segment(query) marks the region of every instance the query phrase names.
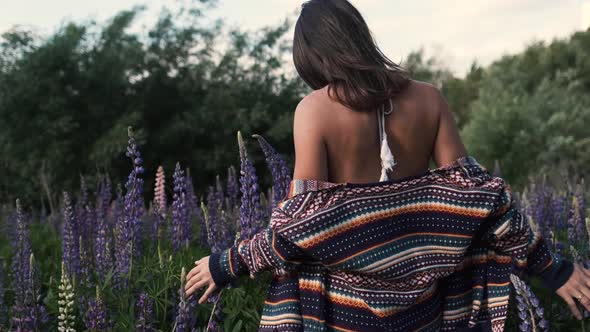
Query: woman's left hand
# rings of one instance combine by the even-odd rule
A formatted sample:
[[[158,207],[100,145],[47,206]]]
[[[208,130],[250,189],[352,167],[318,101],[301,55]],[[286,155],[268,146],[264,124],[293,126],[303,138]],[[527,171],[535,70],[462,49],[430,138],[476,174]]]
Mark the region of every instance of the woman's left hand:
[[[197,290],[205,286],[207,286],[206,290],[197,303],[201,304],[217,289],[217,285],[213,281],[209,268],[209,257],[211,256],[207,256],[195,261],[195,267],[187,273],[186,279],[185,290],[187,297],[189,296]]]
[[[574,270],[568,281],[555,292],[562,297],[569,307],[572,312],[578,320],[582,320],[584,317],[578,308],[576,302],[580,302],[586,311],[590,311],[590,270],[577,263],[574,263]]]

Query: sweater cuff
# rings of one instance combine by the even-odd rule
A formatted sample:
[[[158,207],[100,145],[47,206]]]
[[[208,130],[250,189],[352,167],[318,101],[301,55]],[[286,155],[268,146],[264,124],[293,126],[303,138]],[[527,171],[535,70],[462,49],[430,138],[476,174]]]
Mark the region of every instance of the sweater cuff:
[[[226,286],[229,282],[236,278],[232,273],[231,270],[230,254],[231,248],[219,252],[211,253],[209,260],[209,269],[213,280],[218,288],[222,288]]]
[[[572,262],[564,258],[560,255],[558,253],[554,253],[554,260],[552,264],[546,269],[538,275],[544,285],[551,290],[556,291],[568,281],[574,270],[574,266]]]

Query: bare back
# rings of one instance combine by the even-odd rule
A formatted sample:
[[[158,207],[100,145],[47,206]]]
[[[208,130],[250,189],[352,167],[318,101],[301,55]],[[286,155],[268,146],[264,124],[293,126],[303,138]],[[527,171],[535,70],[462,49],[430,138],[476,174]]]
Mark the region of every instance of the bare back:
[[[394,111],[386,116],[384,125],[390,149],[395,157],[396,165],[388,175],[390,179],[397,179],[421,173],[427,170],[431,159],[439,166],[451,161],[467,153],[462,143],[448,106],[438,90],[430,84],[414,80],[403,93],[394,100]],[[322,124],[318,126],[325,145],[325,157],[327,164],[327,180],[331,182],[341,182],[362,183],[379,181],[381,168],[379,132],[377,112],[360,112],[352,110],[328,97],[326,86],[307,96],[314,99],[315,111],[313,120]],[[299,151],[296,139],[296,168],[294,178],[298,178],[297,162]],[[300,174],[305,174],[306,170],[299,170]]]

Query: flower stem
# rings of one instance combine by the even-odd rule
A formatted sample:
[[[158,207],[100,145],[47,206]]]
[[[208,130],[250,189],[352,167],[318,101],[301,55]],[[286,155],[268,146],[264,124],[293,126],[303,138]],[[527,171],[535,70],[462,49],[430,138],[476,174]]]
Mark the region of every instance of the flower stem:
[[[211,320],[212,319],[215,312],[216,307],[218,303],[221,299],[221,296],[224,289],[221,289],[212,309],[209,319],[207,323],[207,326],[205,332],[208,332]]]

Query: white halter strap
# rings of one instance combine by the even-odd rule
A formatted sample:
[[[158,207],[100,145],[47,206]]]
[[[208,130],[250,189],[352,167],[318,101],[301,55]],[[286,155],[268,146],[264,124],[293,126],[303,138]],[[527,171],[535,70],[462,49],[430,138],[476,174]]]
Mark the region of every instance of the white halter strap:
[[[381,174],[380,181],[385,181],[389,179],[387,173],[388,170],[392,170],[396,163],[396,162],[389,146],[387,139],[387,135],[385,129],[385,115],[390,114],[393,110],[393,103],[390,98],[390,107],[388,111],[385,110],[385,105],[378,111],[379,129],[379,134],[381,145],[380,153],[381,163]]]

